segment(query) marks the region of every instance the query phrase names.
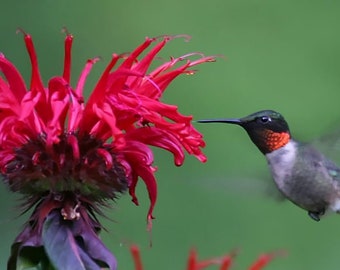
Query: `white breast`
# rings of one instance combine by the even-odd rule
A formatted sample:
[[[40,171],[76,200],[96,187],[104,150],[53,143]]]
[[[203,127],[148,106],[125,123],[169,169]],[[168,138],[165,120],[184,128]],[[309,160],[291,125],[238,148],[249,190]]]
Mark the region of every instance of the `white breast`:
[[[266,157],[274,179],[279,189],[283,189],[285,183],[285,179],[290,176],[292,168],[293,168],[296,156],[297,147],[295,142],[292,140],[284,146],[270,153],[266,154]]]

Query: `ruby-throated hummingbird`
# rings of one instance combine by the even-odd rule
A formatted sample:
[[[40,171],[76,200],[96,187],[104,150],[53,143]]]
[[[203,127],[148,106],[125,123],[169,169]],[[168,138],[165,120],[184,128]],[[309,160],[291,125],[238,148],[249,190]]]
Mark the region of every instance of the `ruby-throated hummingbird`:
[[[319,221],[321,215],[330,210],[340,213],[340,168],[335,165],[335,163],[328,159],[310,144],[302,143],[292,139],[288,125],[284,118],[280,113],[270,110],[264,110],[239,119],[215,119],[199,120],[196,122],[205,123],[214,123],[212,122],[237,124],[244,128],[253,142],[265,156],[268,162],[272,175],[277,187],[284,196],[298,206],[308,211],[308,215],[315,221]]]

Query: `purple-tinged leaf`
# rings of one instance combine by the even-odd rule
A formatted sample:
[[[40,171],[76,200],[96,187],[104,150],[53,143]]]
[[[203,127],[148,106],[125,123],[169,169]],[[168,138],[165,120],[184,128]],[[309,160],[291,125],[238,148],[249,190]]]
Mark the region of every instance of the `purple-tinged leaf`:
[[[74,234],[82,238],[83,244],[82,242],[83,248],[91,257],[97,261],[107,265],[109,270],[113,270],[117,269],[117,263],[115,258],[102,242],[95,232],[94,228],[91,228],[90,224],[85,222],[81,222],[77,221],[79,222],[74,223],[74,229],[73,227]]]
[[[47,255],[56,268],[67,269],[68,265],[72,265],[72,269],[101,269],[106,268],[112,270],[116,270],[117,266],[116,259],[100,240],[96,233],[99,232],[98,224],[89,217],[85,219],[83,214],[80,219],[71,221],[63,220],[58,211],[53,211],[48,217],[44,223],[42,237],[42,241]]]

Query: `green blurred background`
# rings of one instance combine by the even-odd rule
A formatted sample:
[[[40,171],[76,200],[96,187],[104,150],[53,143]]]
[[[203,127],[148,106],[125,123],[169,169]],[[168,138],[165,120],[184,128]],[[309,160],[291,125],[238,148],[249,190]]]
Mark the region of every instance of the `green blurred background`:
[[[77,78],[87,58],[101,56],[102,60],[95,65],[87,86],[89,91],[114,52],[120,53],[130,51],[144,40],[144,36],[156,36],[164,34],[189,34],[193,38],[188,44],[180,39],[173,41],[163,53],[164,57],[181,55],[193,51],[201,51],[207,54],[222,54],[226,56],[215,63],[198,66],[199,72],[193,76],[182,76],[170,86],[163,101],[178,105],[182,113],[194,115],[195,119],[217,117],[239,117],[260,109],[274,109],[280,111],[289,122],[295,136],[303,140],[311,140],[327,131],[335,123],[340,124],[340,33],[340,1],[249,0],[187,1],[126,0],[122,1],[47,0],[3,1],[0,7],[0,49],[22,72],[27,81],[30,76],[29,63],[21,35],[15,35],[18,26],[33,35],[44,80],[62,72],[63,40],[62,27],[66,26],[75,37],[73,56],[73,83]],[[155,150],[155,163],[158,167],[159,198],[154,212],[153,247],[149,248],[149,236],[146,230],[145,218],[149,203],[143,183],[137,188],[141,206],[134,206],[127,195],[122,197],[108,214],[113,221],[103,220],[108,232],[101,235],[118,259],[120,269],[134,269],[128,247],[132,242],[140,246],[145,269],[184,269],[190,247],[197,248],[200,258],[222,255],[235,248],[241,249],[233,269],[245,269],[260,253],[281,249],[288,251],[288,256],[275,260],[267,269],[340,269],[340,216],[332,215],[318,223],[311,220],[306,213],[288,202],[278,202],[266,183],[270,182],[265,160],[240,128],[226,125],[197,125],[198,129],[206,136],[208,163],[202,164],[192,157],[188,157],[183,167],[175,167],[171,156],[163,151]],[[4,269],[12,241],[19,232],[24,219],[17,217],[15,197],[1,184],[0,224],[1,228],[0,269]]]

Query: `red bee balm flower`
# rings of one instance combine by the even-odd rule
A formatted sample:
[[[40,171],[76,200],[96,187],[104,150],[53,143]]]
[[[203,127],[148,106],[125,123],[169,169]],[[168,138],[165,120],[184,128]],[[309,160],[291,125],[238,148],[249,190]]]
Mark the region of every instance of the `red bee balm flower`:
[[[218,270],[227,270],[231,269],[234,259],[237,253],[236,250],[230,253],[221,257],[214,258],[205,260],[198,260],[196,250],[192,249],[190,252],[188,259],[187,266],[186,270],[202,270],[214,265],[219,266]],[[256,259],[248,269],[249,270],[262,270],[266,266],[274,259],[280,256],[286,255],[286,251],[277,251],[274,252],[263,254]],[[130,248],[135,267],[135,270],[143,270],[143,266],[140,251],[136,245],[132,245]]]
[[[121,55],[113,54],[112,59],[104,71],[87,101],[84,103],[83,90],[86,78],[97,59],[88,60],[75,88],[70,87],[71,51],[73,37],[68,34],[65,40],[65,55],[63,75],[51,78],[45,88],[40,75],[36,54],[30,34],[23,33],[32,66],[31,83],[29,89],[14,65],[0,53],[0,100],[0,168],[4,181],[12,191],[24,194],[24,210],[34,209],[29,221],[14,242],[8,268],[15,269],[20,264],[51,266],[57,269],[67,269],[71,265],[73,269],[98,269],[105,267],[116,270],[116,261],[97,236],[101,227],[94,213],[101,213],[101,206],[106,205],[107,200],[115,200],[117,195],[128,189],[134,203],[139,204],[134,190],[140,176],[146,185],[151,202],[147,218],[150,226],[157,195],[157,188],[153,165],[153,154],[149,145],[166,149],[174,155],[175,165],[180,166],[184,160],[184,150],[193,155],[203,162],[207,159],[201,151],[204,144],[202,136],[191,124],[192,117],[180,115],[176,106],[162,103],[160,99],[167,86],[180,74],[193,74],[190,68],[201,63],[214,61],[214,57],[206,57],[198,53],[189,54],[178,58],[172,58],[152,71],[148,71],[151,64],[162,48],[175,37],[149,38],[131,53]],[[154,43],[155,44],[141,59],[137,58]],[[188,60],[193,55],[200,56],[197,60]],[[117,66],[119,59],[122,63]]]

